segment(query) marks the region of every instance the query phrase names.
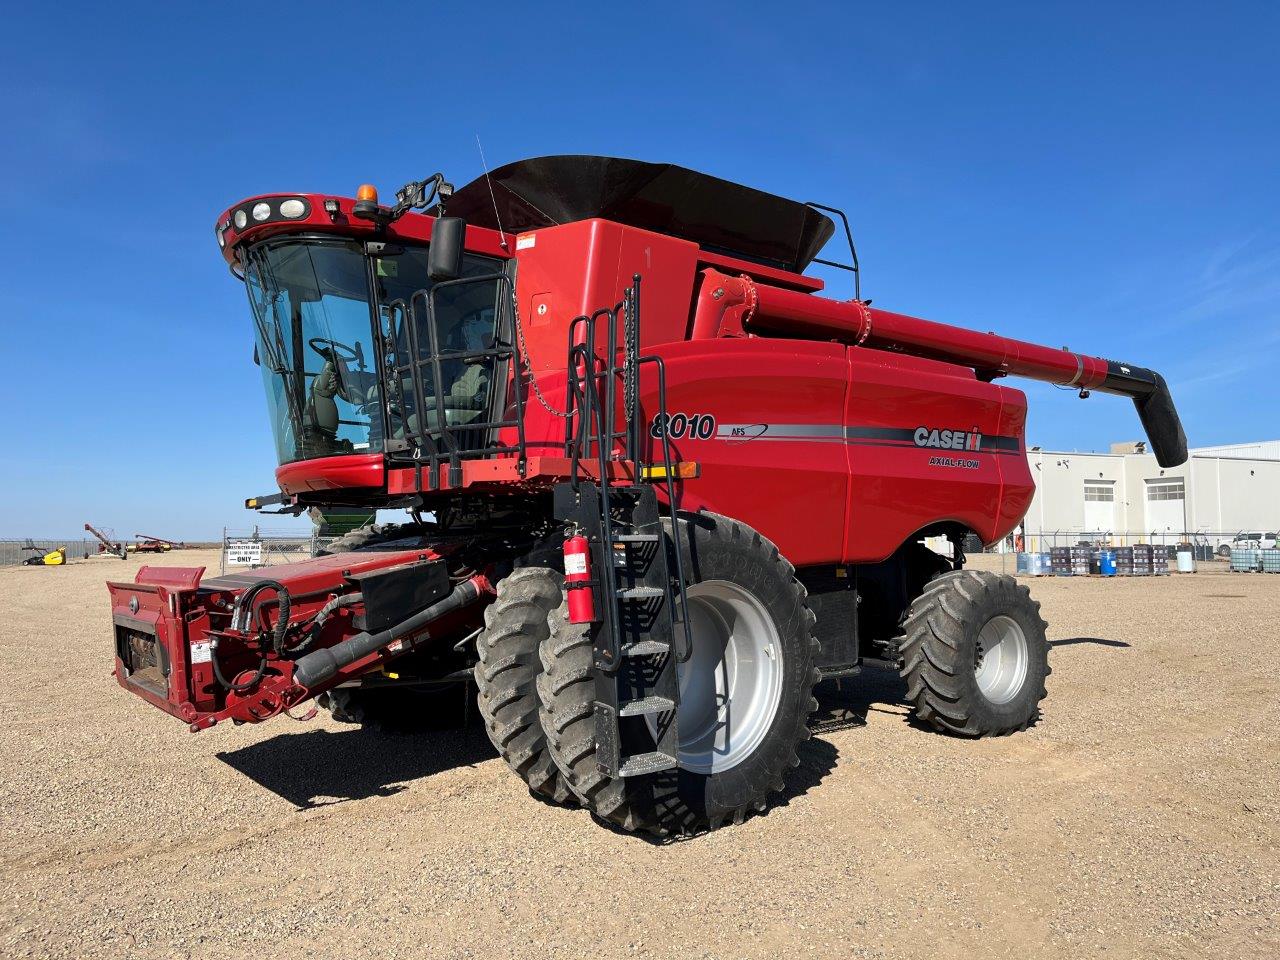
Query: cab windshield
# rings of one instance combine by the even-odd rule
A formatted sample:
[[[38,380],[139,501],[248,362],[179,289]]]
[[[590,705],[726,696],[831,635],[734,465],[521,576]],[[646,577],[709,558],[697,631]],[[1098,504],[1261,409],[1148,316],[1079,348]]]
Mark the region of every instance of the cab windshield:
[[[484,424],[494,400],[495,358],[491,355],[468,357],[468,351],[480,351],[494,344],[498,283],[456,283],[444,286],[432,296],[425,247],[388,248],[376,257],[367,256],[361,243],[329,239],[308,238],[265,241],[248,251],[244,272],[255,325],[256,359],[261,368],[278,460],[281,464],[310,458],[415,448],[439,428],[441,409],[447,425]],[[467,255],[463,264],[463,277],[493,276],[501,267],[495,260]],[[485,442],[482,429],[468,443],[478,446]]]

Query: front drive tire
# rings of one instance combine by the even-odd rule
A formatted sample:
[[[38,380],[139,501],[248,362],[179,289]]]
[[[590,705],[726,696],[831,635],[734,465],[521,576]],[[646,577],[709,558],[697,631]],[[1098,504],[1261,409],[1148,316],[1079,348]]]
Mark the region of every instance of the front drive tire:
[[[1046,696],[1045,681],[1050,672],[1045,623],[1027,588],[1006,575],[964,570],[944,574],[931,581],[911,606],[898,642],[901,673],[907,684],[907,695],[917,719],[939,731],[970,737],[1005,734],[1025,729],[1039,717],[1039,702]]]
[[[490,741],[511,769],[526,782],[532,792],[558,803],[568,803],[575,797],[549,754],[538,714],[539,703],[535,682],[541,671],[539,648],[548,636],[548,616],[561,604],[563,575],[557,570],[541,567],[518,568],[498,583],[496,600],[485,610],[485,627],[476,641],[479,661],[473,669],[478,689],[477,702]]]
[[[818,705],[811,692],[820,677],[812,662],[819,645],[813,635],[814,617],[792,567],[769,541],[743,523],[706,513],[681,521],[695,635],[693,657],[681,669],[682,702],[676,718],[681,740],[681,769],[646,776],[614,779],[601,773],[596,762],[591,639],[585,628],[567,623],[563,604],[557,611],[542,650],[543,676],[537,681],[549,751],[570,787],[597,816],[622,828],[661,834],[688,834],[741,820],[752,811],[764,811],[769,793],[783,790],[786,770],[800,765],[796,746],[809,737],[808,716]],[[759,720],[742,729],[737,756],[732,742],[716,742],[715,724],[731,723],[727,717],[750,716],[756,707]],[[763,652],[773,666],[754,672],[747,659]],[[719,714],[708,725],[707,704]]]

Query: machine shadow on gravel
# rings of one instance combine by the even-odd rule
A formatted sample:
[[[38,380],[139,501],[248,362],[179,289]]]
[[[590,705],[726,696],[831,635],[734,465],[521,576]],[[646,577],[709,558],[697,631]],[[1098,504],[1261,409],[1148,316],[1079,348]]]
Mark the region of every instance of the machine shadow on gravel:
[[[1049,646],[1053,648],[1083,644],[1090,644],[1108,647],[1121,648],[1130,648],[1132,644],[1122,641],[1092,637],[1075,637],[1049,641]]]
[[[283,734],[242,749],[216,755],[226,764],[302,810],[354,800],[390,796],[403,790],[407,783],[462,766],[471,766],[490,759],[496,755],[479,725],[471,724],[464,728],[412,735],[357,728],[335,732],[318,729],[299,734]]]
[[[825,681],[816,688],[815,693],[819,706],[810,719],[809,725],[816,735],[865,726],[869,712],[875,710],[905,717],[909,714],[910,706],[906,699],[906,684],[896,670],[869,665],[857,677],[840,684],[836,681]]]
[[[800,765],[784,774],[784,791],[770,795],[769,808],[766,814],[751,814],[748,820],[756,816],[774,816],[796,798],[803,796],[816,787],[835,769],[839,755],[836,746],[819,737],[815,727],[815,736],[797,745],[796,750]],[[708,829],[682,834],[658,835],[644,831],[629,831],[594,815],[592,819],[599,825],[618,836],[643,842],[653,846],[665,846],[694,840],[716,832]],[[660,792],[671,785],[670,773],[655,776],[655,787]]]

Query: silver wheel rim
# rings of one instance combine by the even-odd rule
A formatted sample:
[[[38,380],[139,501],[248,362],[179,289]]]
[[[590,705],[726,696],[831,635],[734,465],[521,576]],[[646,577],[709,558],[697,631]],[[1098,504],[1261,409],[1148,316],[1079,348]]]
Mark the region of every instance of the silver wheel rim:
[[[1018,623],[1009,617],[1001,615],[990,619],[979,632],[975,654],[975,675],[979,690],[988,701],[995,704],[1003,704],[1013,699],[1021,689],[1026,679],[1029,659],[1028,646],[1024,631]]]
[[[781,637],[768,611],[752,593],[729,581],[713,580],[693,584],[687,591],[693,650],[689,661],[678,665],[680,700],[677,713],[680,767],[697,773],[712,774],[728,770],[752,755],[771,728],[780,704],[783,674]]]

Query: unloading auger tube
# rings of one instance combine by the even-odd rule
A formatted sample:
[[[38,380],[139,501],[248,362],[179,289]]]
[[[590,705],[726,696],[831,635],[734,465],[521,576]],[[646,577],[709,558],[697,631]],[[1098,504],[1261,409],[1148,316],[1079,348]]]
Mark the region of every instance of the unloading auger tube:
[[[1168,469],[1187,461],[1187,440],[1167,384],[1159,373],[1142,367],[881,310],[861,301],[837,301],[756,282],[744,276],[731,276],[709,268],[704,271],[694,319],[694,339],[734,334],[735,330],[755,330],[843,342],[859,346],[971,366],[983,380],[1006,375],[1019,376],[1088,391],[1093,390],[1132,398],[1159,465]]]

